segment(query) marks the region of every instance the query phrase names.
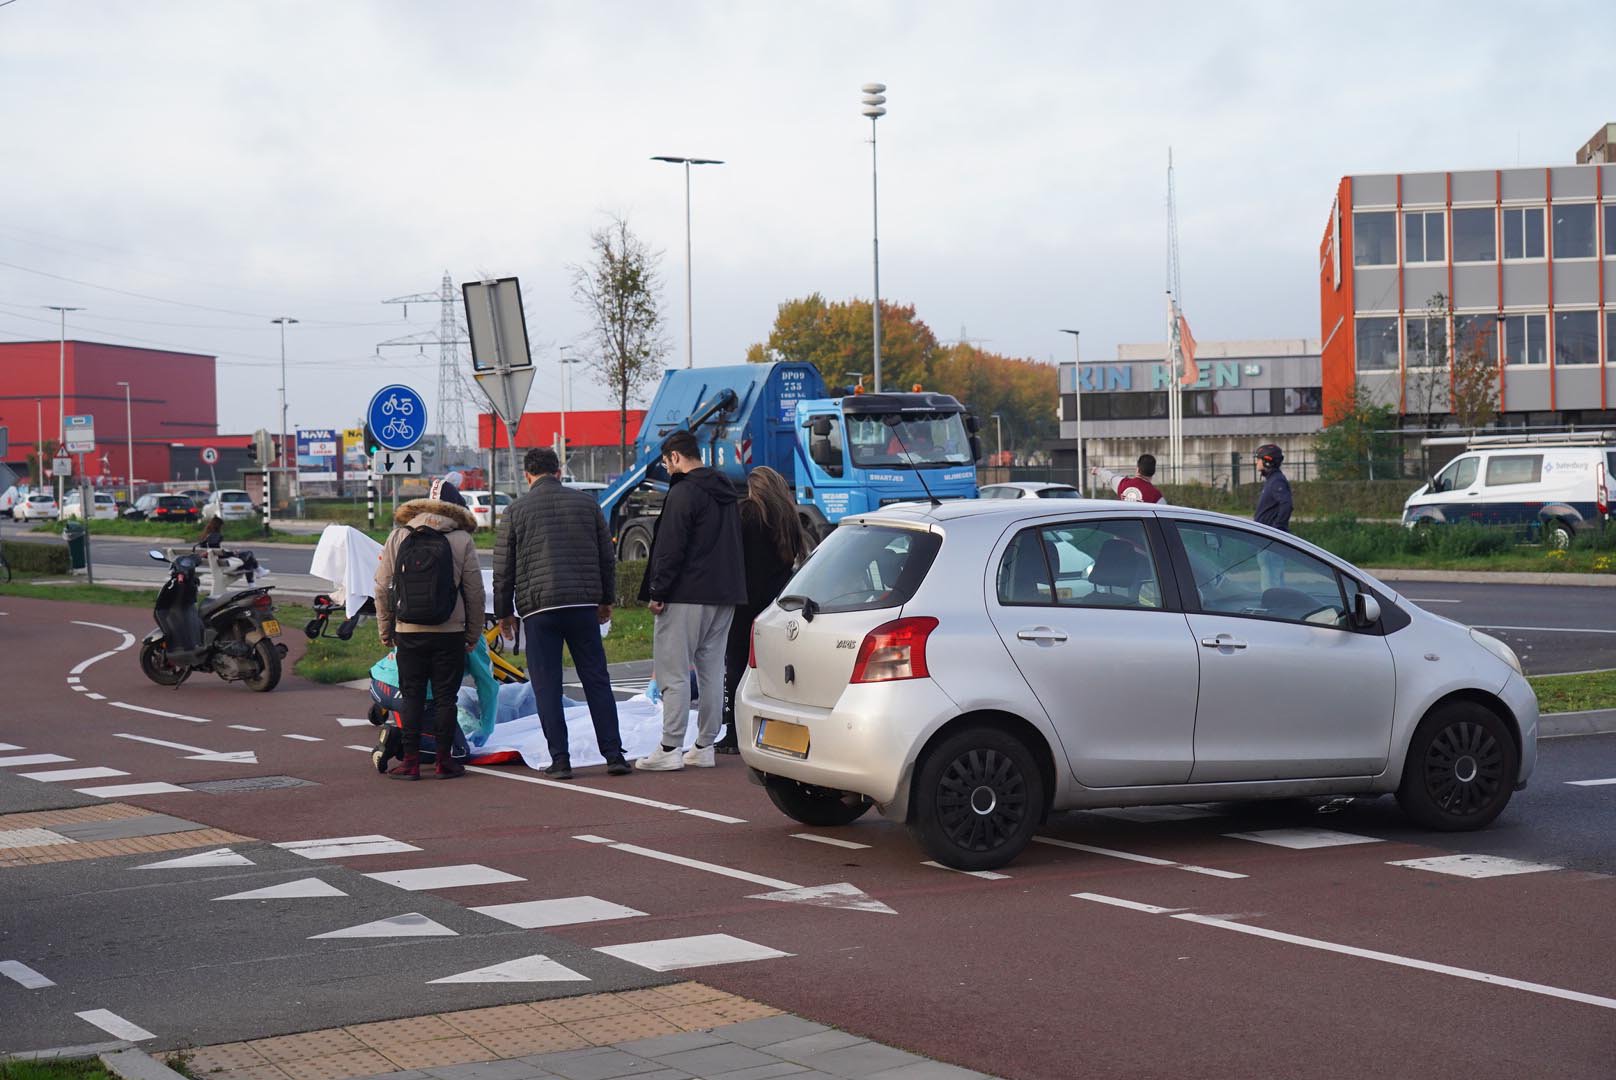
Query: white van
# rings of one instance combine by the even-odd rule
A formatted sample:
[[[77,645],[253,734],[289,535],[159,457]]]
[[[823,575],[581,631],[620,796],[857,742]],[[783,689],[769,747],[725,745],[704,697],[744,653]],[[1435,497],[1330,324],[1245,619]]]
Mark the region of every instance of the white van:
[[[1574,534],[1602,528],[1613,518],[1609,487],[1616,472],[1616,443],[1605,437],[1558,436],[1557,441],[1527,436],[1495,436],[1470,439],[1465,450],[1405,501],[1403,524],[1408,527],[1459,522],[1516,527],[1561,549],[1569,545]]]

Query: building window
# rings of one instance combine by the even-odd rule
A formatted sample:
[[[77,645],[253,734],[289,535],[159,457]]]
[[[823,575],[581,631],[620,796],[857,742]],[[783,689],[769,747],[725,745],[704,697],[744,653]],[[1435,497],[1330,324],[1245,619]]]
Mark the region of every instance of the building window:
[[[1616,364],[1616,309],[1607,311],[1605,319],[1605,337],[1606,359],[1607,363]],[[1616,479],[1616,469],[1611,473]]]
[[[1305,388],[1288,388],[1283,390],[1284,400],[1284,414],[1289,415],[1320,415],[1322,411],[1322,387],[1307,387]]]
[[[1546,316],[1542,314],[1506,316],[1504,329],[1505,363],[1519,365],[1540,365],[1547,363],[1546,338]]]
[[[1212,405],[1214,414],[1220,416],[1251,415],[1253,411],[1252,404],[1252,391],[1243,389],[1217,390],[1212,392]]]
[[[1397,318],[1393,317],[1358,318],[1356,327],[1357,370],[1395,370],[1399,365]]]
[[[1555,337],[1554,350],[1556,364],[1565,365],[1598,364],[1598,314],[1595,310],[1584,311],[1561,311],[1555,313]]]
[[[1458,355],[1467,357],[1477,352],[1495,363],[1498,355],[1498,338],[1502,330],[1495,314],[1465,314],[1455,316],[1455,348]]]
[[[1592,258],[1596,256],[1594,203],[1558,203],[1553,206],[1553,254],[1556,259],[1569,259]]]
[[[1616,256],[1616,203],[1607,202],[1604,207],[1604,253],[1608,256]]]
[[[1506,208],[1503,212],[1503,237],[1504,259],[1509,260],[1539,259],[1544,257],[1544,210],[1540,207],[1525,208]]]
[[[1493,262],[1497,261],[1496,214],[1492,208],[1473,208],[1469,209],[1455,209],[1452,214],[1454,262]]]
[[[1353,214],[1354,266],[1397,265],[1396,213],[1392,212],[1369,212]]]
[[[1446,258],[1444,216],[1442,211],[1417,211],[1404,213],[1404,263],[1444,262]]]
[[[1406,321],[1406,353],[1408,365],[1412,367],[1434,367],[1447,366],[1447,336],[1445,319],[1410,315]]]

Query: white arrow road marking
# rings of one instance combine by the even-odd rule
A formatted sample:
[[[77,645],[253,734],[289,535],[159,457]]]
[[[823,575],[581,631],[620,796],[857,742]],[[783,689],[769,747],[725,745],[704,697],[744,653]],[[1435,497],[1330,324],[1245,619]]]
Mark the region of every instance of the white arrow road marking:
[[[154,1034],[108,1010],[97,1009],[74,1013],[81,1019],[120,1039],[136,1042],[156,1038]]]
[[[8,752],[21,750],[25,748],[14,744],[0,742],[0,752]]]
[[[309,877],[276,885],[214,898],[215,901],[289,899],[345,897],[349,894],[317,877]]]
[[[589,981],[588,977],[542,955],[534,955],[430,981],[428,984],[570,982]]]
[[[716,864],[591,835],[580,835],[573,838],[586,842],[604,845],[616,850],[769,887],[775,892],[752,895],[747,898],[804,903],[816,906],[889,913],[896,913],[884,904],[873,899],[848,882],[809,887]]]
[[[5,977],[28,989],[37,989],[46,988],[56,985],[53,981],[20,961],[7,960],[0,962],[0,975]]]
[[[182,751],[188,752],[188,759],[215,762],[225,762],[241,764],[259,764],[254,751],[218,752],[192,746],[139,735],[119,733],[113,736],[116,737]]]
[[[458,936],[457,932],[419,913],[408,913],[402,915],[312,936],[310,940],[352,938],[409,937],[422,936]]]
[[[251,859],[228,848],[220,848],[209,851],[133,867],[138,870],[153,869],[176,869],[209,868],[255,865]]]

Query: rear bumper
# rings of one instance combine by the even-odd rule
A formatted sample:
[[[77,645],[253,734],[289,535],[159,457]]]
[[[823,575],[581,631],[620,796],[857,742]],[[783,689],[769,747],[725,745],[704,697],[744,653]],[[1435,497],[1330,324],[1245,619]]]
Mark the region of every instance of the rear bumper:
[[[911,768],[926,737],[954,716],[957,707],[930,678],[848,686],[833,709],[812,708],[774,699],[761,693],[749,672],[737,695],[736,719],[738,740],[744,762],[759,772],[864,795],[881,805],[890,804],[905,787]],[[809,728],[809,750],[805,759],[757,746],[758,718],[787,721]]]

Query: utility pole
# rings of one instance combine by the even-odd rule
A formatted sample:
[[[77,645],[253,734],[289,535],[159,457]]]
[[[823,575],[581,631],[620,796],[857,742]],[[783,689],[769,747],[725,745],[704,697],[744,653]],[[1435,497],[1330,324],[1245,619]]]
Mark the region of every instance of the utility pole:
[[[59,401],[58,454],[62,453],[65,447],[65,317],[68,312],[81,311],[82,307],[58,305],[44,305],[45,309],[58,311],[60,316],[59,361]],[[57,478],[57,506],[60,507],[65,494],[65,484],[61,478]]]
[[[474,445],[465,422],[471,400],[458,352],[458,345],[470,341],[459,319],[457,305],[460,299],[449,272],[444,270],[439,290],[386,299],[382,303],[403,305],[403,316],[408,319],[408,304],[439,303],[440,322],[436,333],[427,331],[379,343],[377,348],[415,346],[423,350],[426,344],[437,344],[439,348],[437,391],[437,427],[446,455],[451,447],[464,448]]]
[[[869,117],[871,124],[872,198],[873,309],[873,380],[875,393],[881,393],[883,389],[881,355],[881,311],[879,277],[878,179],[877,158],[876,121],[885,114],[885,84],[872,82],[863,85],[862,114]]]
[[[687,368],[693,367],[693,310],[691,216],[691,200],[690,169],[691,165],[724,165],[722,160],[659,155],[653,156],[651,160],[684,165],[686,233],[686,290]]]
[[[295,324],[300,320],[282,315],[270,321],[280,326],[281,400],[281,422],[280,426],[281,438],[278,454],[273,455],[279,459],[284,478],[287,441],[288,414],[287,395],[285,333],[287,324]],[[271,503],[272,483],[267,477],[271,474],[266,473],[266,506]],[[266,526],[272,510],[266,514]],[[286,492],[290,497],[290,488]]]

